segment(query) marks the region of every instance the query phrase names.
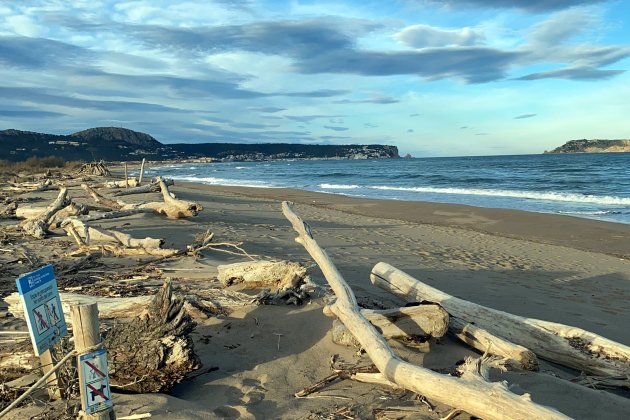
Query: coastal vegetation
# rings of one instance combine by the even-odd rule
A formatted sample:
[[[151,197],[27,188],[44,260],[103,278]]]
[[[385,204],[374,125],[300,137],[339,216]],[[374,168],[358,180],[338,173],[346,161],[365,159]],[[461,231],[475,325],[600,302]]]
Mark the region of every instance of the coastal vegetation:
[[[561,146],[550,151],[545,151],[546,154],[575,153],[589,153],[630,152],[630,140],[605,140],[597,139],[593,140],[581,139],[579,140],[571,140]]]

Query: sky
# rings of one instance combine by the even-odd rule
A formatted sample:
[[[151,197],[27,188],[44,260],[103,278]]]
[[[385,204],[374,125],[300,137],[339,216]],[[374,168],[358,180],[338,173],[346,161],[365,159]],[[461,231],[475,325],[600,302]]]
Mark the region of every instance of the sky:
[[[630,1],[572,0],[464,0],[198,1],[156,0],[112,1],[78,0],[1,0],[0,5],[0,127],[64,135],[98,125],[123,127],[148,133],[163,143],[200,142],[343,144],[389,144],[416,157],[542,153],[573,139],[621,139],[630,137]]]

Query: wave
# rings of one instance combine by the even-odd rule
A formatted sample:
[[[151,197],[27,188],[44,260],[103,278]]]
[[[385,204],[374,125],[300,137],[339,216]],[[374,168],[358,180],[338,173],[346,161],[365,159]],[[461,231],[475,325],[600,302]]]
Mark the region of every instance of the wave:
[[[211,177],[203,177],[181,176],[173,176],[172,178],[176,180],[186,181],[193,182],[202,183],[211,185],[232,186],[250,187],[257,188],[273,188],[273,186],[268,184],[263,181],[230,179]]]
[[[462,195],[486,196],[548,201],[569,202],[594,204],[609,205],[630,205],[630,198],[610,196],[601,196],[569,193],[551,192],[545,193],[526,191],[500,190],[473,189],[453,188],[416,187],[369,186],[370,189],[410,192]]]
[[[325,189],[337,189],[337,190],[341,189],[345,190],[350,189],[355,189],[362,188],[358,185],[354,185],[354,184],[350,185],[344,184],[328,184],[324,183],[319,185],[320,188]]]
[[[557,211],[557,213],[562,214],[584,215],[617,215],[624,214],[620,211],[609,211],[599,210],[596,210],[592,211]]]

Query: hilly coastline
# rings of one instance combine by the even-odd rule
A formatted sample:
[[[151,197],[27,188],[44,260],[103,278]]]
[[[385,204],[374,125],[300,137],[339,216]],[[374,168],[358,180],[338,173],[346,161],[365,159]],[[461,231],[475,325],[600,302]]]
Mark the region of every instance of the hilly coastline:
[[[561,146],[550,151],[546,151],[543,153],[550,154],[581,153],[600,153],[623,152],[630,152],[630,140],[605,140],[597,139],[593,140],[581,139],[579,140],[571,140]]]
[[[397,146],[381,145],[314,145],[279,143],[253,144],[226,143],[174,144],[164,144],[147,134],[127,129],[115,127],[97,127],[67,135],[56,135],[11,129],[0,131],[0,159],[12,161],[22,161],[32,157],[56,156],[68,160],[95,160],[128,161],[145,159],[153,160],[200,159],[204,158],[227,161],[251,161],[281,159],[368,159],[399,158]]]

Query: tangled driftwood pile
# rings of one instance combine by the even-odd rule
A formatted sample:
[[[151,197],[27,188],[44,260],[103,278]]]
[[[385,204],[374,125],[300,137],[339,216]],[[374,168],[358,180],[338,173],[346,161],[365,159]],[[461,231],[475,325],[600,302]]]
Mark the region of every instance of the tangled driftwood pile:
[[[78,169],[76,173],[77,175],[86,176],[94,175],[95,176],[110,176],[112,175],[102,159],[100,162],[93,162],[84,164]]]
[[[167,259],[185,256],[199,258],[204,250],[215,250],[244,256],[253,261],[219,268],[224,273],[229,273],[231,280],[223,284],[246,280],[242,288],[268,288],[285,297],[295,293],[305,293],[306,270],[298,264],[280,261],[261,261],[246,253],[238,243],[212,241],[215,235],[208,230],[199,240],[183,249],[165,249],[163,238],[137,238],[116,229],[105,229],[93,224],[100,221],[120,219],[140,213],[158,214],[170,219],[195,217],[203,208],[197,203],[177,198],[168,188],[175,183],[158,178],[141,186],[118,191],[118,196],[153,192],[160,193],[161,201],[129,203],[104,192],[100,188],[121,188],[117,181],[102,181],[79,184],[94,204],[77,201],[67,184],[48,179],[37,184],[18,185],[15,190],[32,192],[58,188],[57,197],[47,205],[26,201],[12,200],[3,212],[22,221],[6,229],[16,240],[20,237],[45,244],[47,238],[57,236],[61,228],[77,245],[64,253],[73,260],[67,263],[60,261],[56,264],[62,290],[75,290],[85,294],[61,292],[62,309],[68,319],[72,305],[96,302],[105,328],[104,341],[108,354],[111,381],[113,386],[126,391],[145,392],[167,391],[200,366],[190,335],[195,326],[194,317],[202,319],[219,314],[226,314],[239,307],[272,302],[268,294],[266,300],[239,292],[210,287],[192,289],[179,284],[179,294],[174,292],[172,284],[168,281],[158,288],[162,273],[148,267],[146,261],[140,264],[133,284],[147,286],[133,289],[125,285],[126,297],[111,297],[111,290],[117,290],[115,281],[104,279],[96,286],[92,278],[86,283],[80,273],[99,267],[98,258],[106,254],[121,257],[148,256],[154,264]],[[38,363],[25,337],[24,344],[0,349],[0,371],[7,372],[34,368]],[[18,293],[12,293],[5,298],[10,313],[19,318],[24,316]],[[87,166],[94,171],[106,168],[100,163]],[[254,283],[247,283],[253,277],[260,277],[261,273],[266,274]],[[72,382],[72,378],[65,378],[66,383]]]

